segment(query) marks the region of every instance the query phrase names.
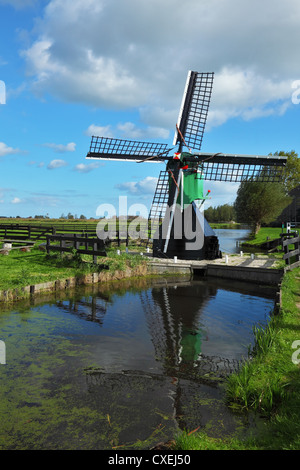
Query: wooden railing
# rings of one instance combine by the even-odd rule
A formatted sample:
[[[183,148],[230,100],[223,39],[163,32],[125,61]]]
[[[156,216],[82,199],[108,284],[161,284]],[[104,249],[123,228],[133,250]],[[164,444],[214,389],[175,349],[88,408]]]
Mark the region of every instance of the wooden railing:
[[[288,234],[282,234],[282,245],[284,253],[283,258],[284,259],[286,264],[292,267],[297,267],[295,266],[300,265],[300,237],[298,233],[296,232],[292,232]],[[290,246],[294,244],[294,248],[291,251]],[[294,258],[292,264],[291,261],[292,257],[293,258]]]
[[[91,239],[87,236],[83,237],[76,234],[58,234],[54,235],[46,235],[46,250],[48,254],[52,251],[67,252],[71,252],[75,249],[77,253],[84,254],[93,255],[93,262],[96,263],[97,261],[97,256],[106,256],[106,252],[105,247],[103,240],[96,238]],[[52,244],[52,242],[57,242],[60,244]]]
[[[18,240],[22,241],[23,240],[34,240],[32,241],[38,240],[45,239],[45,235],[51,233],[51,234],[55,233],[55,228],[51,226],[46,227],[33,225],[29,224],[30,225],[8,224],[0,224],[0,238],[7,240],[13,239],[14,241]]]

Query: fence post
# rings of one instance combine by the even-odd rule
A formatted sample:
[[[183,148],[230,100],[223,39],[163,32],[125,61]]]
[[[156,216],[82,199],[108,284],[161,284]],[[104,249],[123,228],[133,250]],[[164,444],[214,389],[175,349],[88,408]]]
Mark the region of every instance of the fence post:
[[[50,236],[46,235],[46,251],[48,255],[50,251],[50,242],[49,237]]]
[[[95,243],[94,241],[93,248],[94,252],[96,252],[98,247],[98,245],[97,240]],[[93,263],[96,264],[97,264],[97,255],[95,254],[93,254]]]
[[[76,250],[78,249],[77,235],[78,234],[74,233],[74,244],[73,245]]]
[[[288,244],[289,238],[288,236],[284,241],[284,236],[282,242],[284,252],[285,264],[290,266],[291,264],[291,260],[290,262],[291,257],[291,253],[289,247],[289,242]],[[294,237],[293,241],[292,239],[294,246],[294,250],[291,251],[295,253],[296,262],[299,262],[300,260],[300,249],[299,251],[300,243],[300,236],[296,237]],[[296,254],[295,252],[296,250]]]
[[[298,250],[298,254],[296,256],[296,261],[299,262],[300,260],[300,237],[299,235],[298,240],[295,244],[295,250]]]
[[[287,243],[284,247],[284,254],[288,254],[289,252],[289,247]],[[286,264],[290,265],[290,258],[289,255],[286,259]]]

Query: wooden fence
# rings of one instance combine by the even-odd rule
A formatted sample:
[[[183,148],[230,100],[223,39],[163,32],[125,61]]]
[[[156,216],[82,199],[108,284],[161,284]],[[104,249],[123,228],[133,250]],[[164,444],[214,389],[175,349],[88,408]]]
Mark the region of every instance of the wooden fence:
[[[105,247],[103,240],[96,238],[92,239],[87,236],[83,237],[76,234],[58,234],[54,235],[46,235],[46,250],[48,254],[52,251],[67,252],[71,252],[75,249],[77,253],[84,254],[93,255],[93,262],[96,263],[97,261],[97,256],[106,256],[106,252]],[[60,244],[52,244],[52,242],[57,242]]]
[[[284,259],[286,264],[292,267],[297,267],[295,266],[300,265],[300,237],[298,233],[297,232],[293,232],[289,234],[282,234],[282,245],[284,253],[283,258]],[[290,250],[290,245],[294,245],[294,249]],[[294,259],[292,264],[291,262],[291,258],[294,258],[295,256],[295,261]]]
[[[63,224],[59,223],[51,225],[45,224],[22,224],[24,223],[16,224],[0,224],[0,239],[7,241],[27,240],[36,241],[42,241],[46,240],[46,235],[66,234],[68,233],[72,234],[75,233],[79,236],[94,238],[97,238],[97,224],[86,224],[78,222],[79,223],[67,223]],[[120,226],[114,231],[109,231],[105,233],[106,237],[105,241],[108,243],[117,243],[119,247],[121,243],[126,243],[127,247],[129,243],[129,236],[127,227]],[[147,231],[145,228],[145,236],[147,236]]]
[[[8,241],[12,240],[13,241],[20,241],[29,240],[36,241],[40,240],[45,239],[46,234],[51,234],[55,233],[55,228],[51,226],[46,227],[33,225],[29,224],[30,225],[8,224],[0,224],[0,238]]]

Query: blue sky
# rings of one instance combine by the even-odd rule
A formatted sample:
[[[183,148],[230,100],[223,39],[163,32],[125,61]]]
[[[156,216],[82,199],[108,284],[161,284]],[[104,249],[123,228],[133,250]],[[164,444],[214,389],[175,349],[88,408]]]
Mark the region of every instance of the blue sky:
[[[150,206],[157,177],[164,165],[94,161],[85,160],[92,134],[111,137],[169,143],[172,148],[174,132],[188,70],[215,72],[213,92],[202,151],[265,155],[280,150],[299,152],[300,74],[299,50],[300,38],[300,5],[298,0],[251,0],[163,0],[8,0],[0,0],[0,139],[0,216],[33,216],[39,214],[57,217],[70,213],[95,218],[98,206],[109,203],[118,208],[118,196],[128,196],[128,208],[133,204]],[[206,205],[217,205],[234,202],[237,186],[229,183],[207,183],[206,187],[211,190],[212,199]]]

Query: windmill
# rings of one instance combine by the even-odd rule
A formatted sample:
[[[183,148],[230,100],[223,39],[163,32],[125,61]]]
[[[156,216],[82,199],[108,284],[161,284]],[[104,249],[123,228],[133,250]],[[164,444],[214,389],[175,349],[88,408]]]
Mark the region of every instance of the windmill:
[[[90,149],[86,156],[87,159],[101,159],[117,161],[146,162],[158,162],[166,164],[166,168],[160,172],[149,215],[149,219],[153,241],[153,256],[171,258],[176,256],[180,259],[214,259],[222,256],[216,235],[204,217],[202,209],[205,201],[210,197],[210,191],[204,192],[203,181],[241,182],[245,180],[274,181],[281,181],[282,171],[286,163],[286,157],[213,153],[200,153],[213,86],[214,72],[202,73],[189,71],[186,82],[172,147],[167,144],[147,142],[92,136]]]

